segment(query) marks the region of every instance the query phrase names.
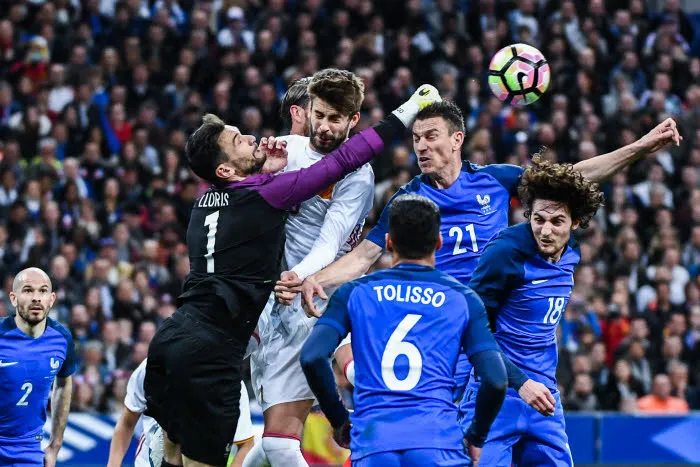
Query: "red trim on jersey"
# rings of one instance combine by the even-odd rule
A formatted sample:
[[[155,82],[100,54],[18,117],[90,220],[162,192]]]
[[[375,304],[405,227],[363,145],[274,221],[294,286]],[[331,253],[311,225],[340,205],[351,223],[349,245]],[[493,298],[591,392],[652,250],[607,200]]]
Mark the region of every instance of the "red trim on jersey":
[[[145,434],[142,434],[140,437],[139,443],[135,454],[135,457],[138,457],[142,448],[143,448],[144,443],[145,439]]]
[[[260,337],[256,331],[253,331],[253,332],[251,337],[255,339],[258,345],[261,343]]]
[[[347,367],[348,367],[350,363],[354,362],[354,358],[346,362],[343,368],[343,374],[347,379]]]
[[[275,432],[264,432],[262,436],[263,437],[280,438],[293,439],[298,441],[301,442],[301,438],[299,436],[292,434],[281,433]]]
[[[351,467],[352,465],[350,457],[349,456],[343,465],[343,467]]]

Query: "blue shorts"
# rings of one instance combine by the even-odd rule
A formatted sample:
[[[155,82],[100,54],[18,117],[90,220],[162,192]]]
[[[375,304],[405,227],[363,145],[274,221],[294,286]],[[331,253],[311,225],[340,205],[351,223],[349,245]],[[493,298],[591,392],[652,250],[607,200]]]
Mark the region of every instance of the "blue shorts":
[[[508,392],[502,407],[490,430],[487,440],[483,448],[479,465],[481,467],[543,467],[574,467],[565,429],[565,420],[559,392],[553,392],[556,403],[554,416],[549,417],[543,416],[524,402],[512,387]],[[474,414],[476,394],[480,383],[472,381],[469,385],[460,408],[460,424],[464,430],[468,429]]]
[[[9,443],[6,441],[0,442],[0,466],[5,467],[43,467],[44,463],[44,453],[41,447],[41,441],[33,439],[30,440],[16,441]]]
[[[452,467],[460,467],[469,465],[469,460],[464,451],[460,450],[424,449],[410,449],[408,450],[383,452],[369,455],[357,460],[352,461],[352,467],[420,467],[429,466]]]

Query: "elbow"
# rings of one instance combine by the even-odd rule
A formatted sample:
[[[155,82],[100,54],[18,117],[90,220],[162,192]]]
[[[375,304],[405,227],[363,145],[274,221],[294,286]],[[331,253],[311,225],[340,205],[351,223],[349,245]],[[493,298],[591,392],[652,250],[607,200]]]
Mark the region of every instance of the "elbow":
[[[313,346],[309,345],[310,341],[308,339],[304,346],[300,355],[300,365],[303,371],[307,378],[314,373],[319,364],[323,362],[323,356],[316,352]]]
[[[498,364],[493,366],[490,370],[483,375],[481,383],[487,386],[489,390],[496,394],[501,394],[505,395],[509,385],[508,380],[508,376],[505,365],[502,359],[500,357]]]

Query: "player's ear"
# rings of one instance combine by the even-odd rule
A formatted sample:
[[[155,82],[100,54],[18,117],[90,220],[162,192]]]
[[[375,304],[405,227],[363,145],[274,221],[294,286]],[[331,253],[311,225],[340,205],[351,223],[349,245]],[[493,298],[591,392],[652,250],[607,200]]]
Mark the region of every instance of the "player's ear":
[[[387,251],[392,252],[393,252],[393,243],[389,233],[386,233],[385,236],[385,242]]]
[[[460,131],[455,131],[452,136],[452,152],[456,152],[460,151],[464,141],[464,133]]]
[[[360,119],[360,114],[359,112],[357,113],[351,117],[349,127],[351,129],[355,127],[359,121]]]
[[[572,225],[571,230],[573,231],[577,229],[580,225],[580,221],[576,220],[577,221],[572,221]]]
[[[443,244],[443,237],[441,232],[440,232],[437,239],[435,249],[436,251],[442,248]]]
[[[56,293],[54,292],[52,292],[50,298],[49,309],[52,308],[56,300]]]
[[[9,297],[12,305],[16,308],[17,308],[17,297],[14,291],[10,291],[9,293]]]
[[[216,169],[215,173],[219,178],[224,179],[228,179],[232,176],[235,175],[235,170],[230,165],[226,164],[219,164]]]
[[[290,113],[292,120],[293,121],[297,123],[302,123],[303,119],[302,114],[305,111],[301,107],[296,105],[292,105],[291,107],[290,105]]]

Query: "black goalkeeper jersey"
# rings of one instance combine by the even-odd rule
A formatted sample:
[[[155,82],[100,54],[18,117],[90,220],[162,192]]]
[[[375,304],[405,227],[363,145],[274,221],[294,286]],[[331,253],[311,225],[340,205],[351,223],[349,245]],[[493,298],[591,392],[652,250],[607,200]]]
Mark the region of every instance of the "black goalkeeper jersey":
[[[258,174],[222,187],[212,187],[194,203],[187,233],[187,243],[190,261],[190,272],[185,280],[178,304],[196,300],[206,304],[224,302],[226,310],[212,310],[211,317],[229,316],[237,328],[252,332],[273,288],[280,275],[285,235],[284,226],[288,211],[371,160],[383,150],[384,144],[405,128],[394,116],[374,127],[360,132],[334,151],[312,166],[296,171],[278,175]]]

